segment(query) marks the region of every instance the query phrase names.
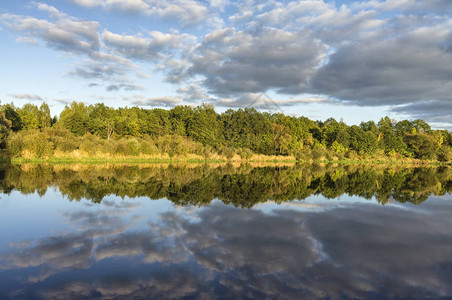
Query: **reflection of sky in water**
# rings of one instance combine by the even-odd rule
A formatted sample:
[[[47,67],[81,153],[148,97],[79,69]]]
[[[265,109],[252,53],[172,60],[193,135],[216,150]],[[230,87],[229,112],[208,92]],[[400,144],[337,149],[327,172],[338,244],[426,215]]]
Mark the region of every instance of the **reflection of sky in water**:
[[[279,204],[272,201],[269,201],[255,205],[252,209],[257,209],[265,213],[274,213],[275,210],[282,210],[290,208],[291,209],[304,212],[321,212],[326,210],[330,210],[348,206],[360,204],[372,206],[382,206],[374,197],[367,199],[357,196],[351,196],[347,194],[345,194],[333,199],[329,199],[322,195],[313,195],[306,198],[307,199],[290,201]],[[408,203],[402,203],[394,202],[385,205],[393,208],[397,208],[407,210],[417,210],[418,206]]]
[[[321,196],[312,196],[302,201],[287,202],[280,205],[268,202],[249,209],[239,209],[214,201],[210,206],[202,208],[177,206],[164,199],[106,197],[99,205],[85,200],[70,202],[55,191],[50,190],[42,198],[35,194],[25,196],[15,192],[1,197],[0,261],[0,298],[12,297],[23,298],[44,297],[65,299],[143,297],[179,298],[184,297],[209,298],[213,296],[264,298],[319,298],[326,294],[334,298],[346,297],[373,298],[383,296],[407,298],[452,297],[452,216],[452,203],[450,195],[443,197],[432,197],[421,205],[403,204],[379,206],[376,201],[343,195],[338,199],[327,199]]]

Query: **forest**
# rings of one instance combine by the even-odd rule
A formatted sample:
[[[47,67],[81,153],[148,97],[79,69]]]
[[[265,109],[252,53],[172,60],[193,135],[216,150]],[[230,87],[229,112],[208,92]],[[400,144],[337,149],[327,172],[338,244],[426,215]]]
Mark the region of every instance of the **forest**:
[[[421,119],[396,121],[385,116],[377,123],[373,121],[363,122],[359,125],[349,126],[343,122],[330,118],[324,121],[313,121],[306,117],[291,116],[280,113],[260,112],[253,108],[230,109],[222,113],[217,113],[212,105],[204,104],[196,107],[186,106],[176,106],[170,109],[146,109],[137,107],[113,108],[101,103],[87,105],[81,102],[73,102],[62,110],[59,116],[51,116],[48,104],[43,103],[39,106],[30,103],[17,108],[13,103],[0,105],[0,145],[3,157],[32,159],[37,158],[49,159],[53,157],[86,158],[140,157],[145,159],[160,158],[185,158],[231,160],[250,160],[268,157],[288,158],[299,161],[326,161],[392,159],[404,159],[448,162],[452,161],[452,133],[446,130],[433,130],[430,125]]]

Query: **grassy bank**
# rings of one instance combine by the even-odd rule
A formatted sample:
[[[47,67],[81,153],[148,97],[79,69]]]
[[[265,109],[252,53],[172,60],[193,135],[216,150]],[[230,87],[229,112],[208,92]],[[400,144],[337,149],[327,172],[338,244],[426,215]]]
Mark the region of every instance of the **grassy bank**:
[[[295,158],[291,156],[276,156],[254,155],[248,159],[243,159],[239,156],[228,158],[220,156],[216,156],[212,158],[204,158],[200,156],[191,155],[187,156],[181,156],[169,157],[168,155],[150,156],[143,156],[139,157],[131,156],[114,157],[110,156],[102,156],[92,157],[83,155],[78,157],[72,156],[64,156],[40,158],[34,157],[18,157],[14,158],[4,157],[0,157],[0,162],[5,163],[22,164],[29,163],[40,164],[44,163],[55,164],[68,164],[77,163],[92,164],[115,163],[130,163],[134,164],[149,163],[153,164],[170,163],[196,163],[194,164],[207,163],[211,164],[220,163],[240,163],[244,162],[251,163],[291,163],[293,164],[297,162]]]
[[[83,156],[77,157],[69,156],[65,157],[31,158],[17,157],[19,158],[0,157],[0,163],[25,164],[103,164],[107,163],[116,164],[128,163],[126,164],[156,164],[185,163],[196,164],[251,163],[276,164],[280,163],[291,164],[301,163],[314,164],[358,165],[390,165],[413,166],[451,166],[452,162],[441,162],[434,160],[424,160],[405,158],[401,159],[389,158],[361,159],[335,159],[331,160],[325,159],[296,160],[293,156],[274,156],[256,155],[248,159],[243,159],[238,156],[229,159],[224,157],[207,158],[188,156],[179,156],[170,158],[165,156],[157,157],[93,157]]]

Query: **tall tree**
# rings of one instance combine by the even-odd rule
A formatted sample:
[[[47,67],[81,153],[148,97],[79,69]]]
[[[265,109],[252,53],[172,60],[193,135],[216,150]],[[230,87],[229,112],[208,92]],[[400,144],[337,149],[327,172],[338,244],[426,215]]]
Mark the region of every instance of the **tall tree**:
[[[15,133],[23,128],[23,124],[20,116],[17,111],[17,110],[13,104],[12,102],[11,104],[7,104],[2,106],[2,110],[6,118],[11,121],[11,128]]]
[[[41,125],[40,118],[39,114],[40,115],[39,109],[36,105],[28,103],[29,104],[26,104],[21,108],[17,111],[21,119],[23,126],[24,129],[39,129]]]
[[[83,135],[89,131],[88,127],[89,121],[88,107],[84,103],[80,102],[72,102],[70,106],[66,105],[61,113],[58,121],[54,126],[57,128],[63,128],[67,129],[76,135]]]
[[[204,105],[196,107],[193,111],[193,117],[188,120],[187,129],[187,135],[191,137],[195,140],[200,142],[205,145],[209,145],[213,146],[221,142],[221,134],[222,126],[218,116],[214,109],[212,105],[202,104]]]

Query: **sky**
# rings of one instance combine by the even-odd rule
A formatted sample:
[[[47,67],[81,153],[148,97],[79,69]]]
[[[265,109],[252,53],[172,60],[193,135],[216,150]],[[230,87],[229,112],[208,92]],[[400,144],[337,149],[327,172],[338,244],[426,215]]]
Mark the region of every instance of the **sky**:
[[[46,0],[40,1],[0,0],[0,99],[2,104],[13,102],[17,107],[29,102],[38,105],[44,101],[50,106],[53,115],[58,115],[66,104],[76,101],[92,104],[101,102],[113,107],[171,108],[176,105],[213,104],[218,112],[252,106],[258,109],[321,120],[333,117],[350,125],[370,120],[377,121],[386,115],[397,120],[422,118],[435,128],[452,129],[452,0],[373,0],[369,1],[323,0],[284,1],[172,0]]]

